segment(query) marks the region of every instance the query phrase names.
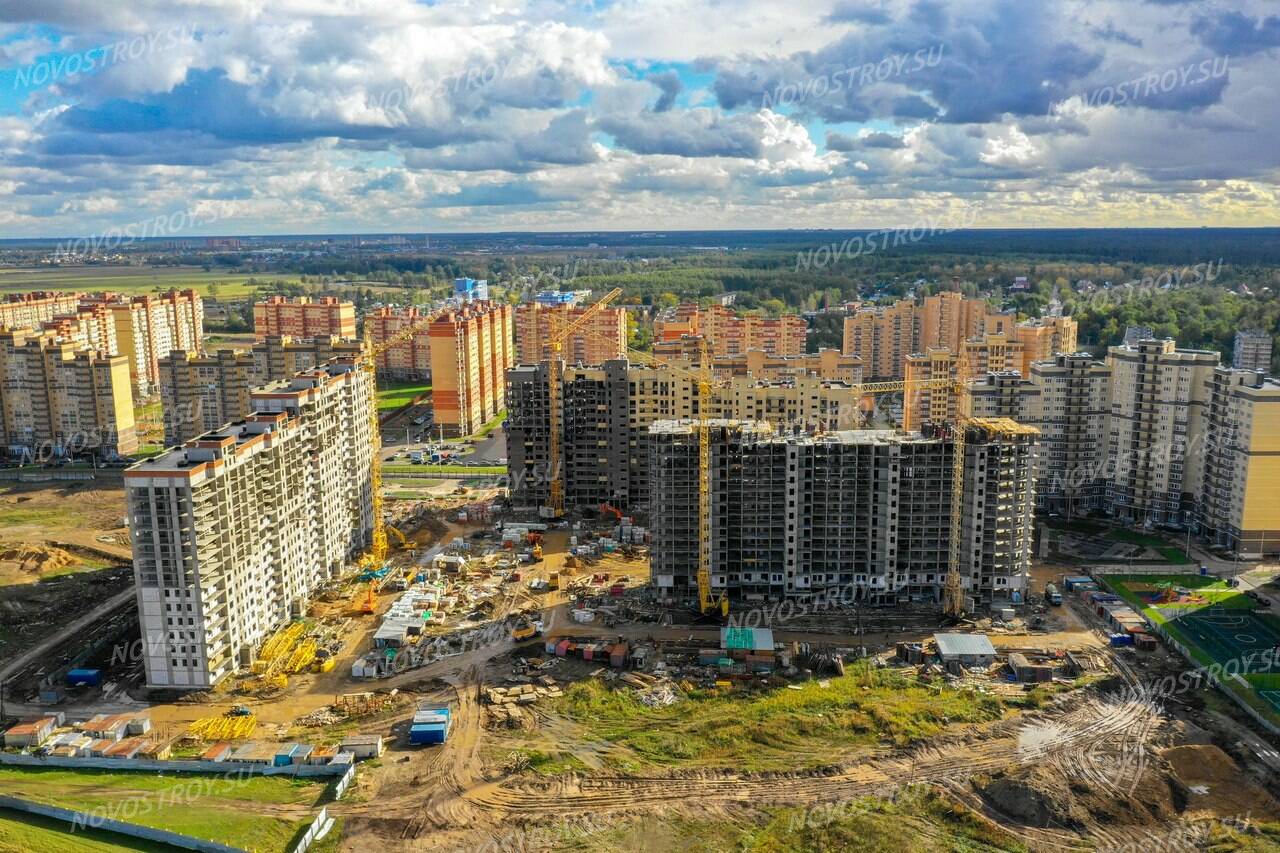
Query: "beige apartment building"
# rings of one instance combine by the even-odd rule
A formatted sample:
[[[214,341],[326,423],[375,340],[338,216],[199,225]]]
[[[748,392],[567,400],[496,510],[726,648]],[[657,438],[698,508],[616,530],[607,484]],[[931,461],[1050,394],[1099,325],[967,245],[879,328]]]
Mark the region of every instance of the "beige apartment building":
[[[58,317],[75,313],[84,294],[36,291],[34,292],[6,294],[0,302],[0,328],[9,329],[29,328],[36,329]]]
[[[699,336],[706,339],[713,356],[734,355],[757,349],[773,355],[799,355],[806,351],[807,322],[797,315],[784,315],[776,318],[751,315],[739,315],[723,305],[700,306],[692,304],[682,304],[660,314],[655,321],[654,346],[688,336]]]
[[[376,356],[376,368],[379,377],[396,380],[426,382],[431,380],[430,336],[425,325],[420,332],[414,334],[412,338],[387,348]],[[364,317],[365,334],[375,348],[404,330],[428,322],[436,316],[435,312],[421,311],[415,307],[398,308],[382,307]]]
[[[1280,383],[1258,371],[1215,368],[1209,382],[1207,426],[1204,447],[1204,478],[1198,519],[1203,535],[1212,543],[1252,559],[1280,552]]]
[[[1069,354],[1077,352],[1078,346],[1077,334],[1079,325],[1072,317],[1050,316],[1018,323],[1013,329],[1013,339],[1021,345],[1021,363],[1017,368],[1024,377],[1030,377],[1032,363],[1053,360],[1057,354]]]
[[[1111,370],[1110,403],[1106,448],[1113,470],[1106,487],[1105,508],[1108,513],[1130,524],[1183,524],[1191,521],[1202,484],[1204,453],[1193,442],[1202,443],[1211,381],[1219,360],[1218,352],[1177,349],[1173,340],[1147,340],[1132,346],[1113,346],[1108,349],[1107,363]]]
[[[1052,360],[1034,362],[1031,366],[1031,381],[1038,391],[1035,408],[1029,422],[1041,431],[1036,470],[1036,499],[1039,508],[1067,515],[1082,514],[1102,508],[1110,472],[1108,434],[1112,369],[1106,364],[1096,360],[1088,353],[1057,354]]]
[[[868,378],[887,380],[904,378],[907,356],[919,351],[916,327],[916,305],[911,299],[902,299],[887,307],[859,309],[844,320],[842,352],[859,359]]]
[[[295,338],[325,337],[330,336],[351,339],[357,336],[355,310],[353,303],[333,297],[297,297],[292,299],[282,296],[272,296],[254,305],[255,334],[260,339],[273,335],[286,335]]]
[[[515,309],[514,321],[516,356],[516,363],[533,364],[552,358],[551,343],[552,336],[580,318],[591,306],[570,302],[549,304],[533,301],[518,305]],[[605,307],[586,320],[586,325],[563,341],[560,357],[570,364],[594,365],[625,356],[627,350],[628,334],[627,309],[620,307]]]
[[[735,376],[748,376],[763,380],[778,381],[797,376],[809,376],[855,384],[862,381],[862,363],[856,356],[846,355],[835,349],[824,349],[818,352],[787,356],[771,355],[759,350],[733,355],[709,357],[702,339],[686,337],[661,347],[655,346],[653,355],[655,359],[696,373],[703,361],[709,358],[713,378],[728,379]]]
[[[142,636],[147,638],[144,663],[148,688],[203,689],[250,663],[265,639],[286,621],[304,615],[316,587],[336,576],[369,542],[372,527],[371,448],[368,413],[373,389],[370,375],[350,358],[335,360],[253,393],[250,416],[206,433],[162,455],[134,465],[124,472]]]
[[[287,336],[270,336],[248,349],[222,348],[210,353],[198,354],[179,349],[160,361],[160,382],[166,446],[175,446],[230,421],[241,419],[250,413],[251,391],[271,382],[282,380],[338,357],[358,358],[363,348],[361,342],[333,337],[294,340]]]
[[[56,452],[90,452],[103,456],[126,455],[138,449],[128,362],[124,356],[108,356],[67,341],[60,341],[53,333],[20,330],[0,332],[0,427],[9,454],[23,456],[43,445]]]
[[[1074,352],[1077,348],[1077,322],[1069,317],[1053,316],[1018,322],[1014,313],[995,311],[982,299],[965,299],[959,292],[945,292],[924,298],[919,305],[909,299],[900,300],[891,306],[859,308],[844,320],[842,352],[861,358],[869,377],[884,379],[905,378],[909,356],[937,350],[958,351],[961,343],[979,339],[990,342],[1002,337],[1010,351],[1018,354],[1017,362],[994,358],[993,344],[986,345],[993,357],[992,366],[971,362],[971,376],[990,370],[1017,370],[1025,377],[1029,376],[1031,362],[1050,359],[1058,352]],[[986,350],[974,353],[975,359],[986,357]]]
[[[433,409],[435,426],[446,436],[460,436],[474,433],[505,409],[506,371],[514,362],[513,324],[511,307],[493,302],[477,301],[439,312],[429,326]]]

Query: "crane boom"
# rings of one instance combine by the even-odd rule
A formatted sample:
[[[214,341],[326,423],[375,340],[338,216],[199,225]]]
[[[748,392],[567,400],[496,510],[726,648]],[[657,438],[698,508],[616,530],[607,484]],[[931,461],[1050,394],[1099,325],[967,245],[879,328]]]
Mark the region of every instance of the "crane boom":
[[[564,482],[559,449],[560,419],[560,388],[559,363],[564,341],[576,332],[584,329],[594,316],[622,293],[622,288],[614,288],[587,308],[577,317],[551,336],[549,341],[550,357],[548,364],[548,393],[550,439],[548,444],[549,484],[549,496],[546,514],[553,518],[560,518],[564,513]]]
[[[378,407],[376,374],[378,357],[395,346],[409,341],[427,329],[435,317],[431,316],[398,330],[384,341],[374,345],[367,324],[360,362],[361,368],[369,373],[370,380],[369,413],[371,455],[372,523],[370,548],[362,562],[371,566],[380,565],[385,559],[388,552],[387,527],[383,518],[382,479],[380,453],[382,445]]]

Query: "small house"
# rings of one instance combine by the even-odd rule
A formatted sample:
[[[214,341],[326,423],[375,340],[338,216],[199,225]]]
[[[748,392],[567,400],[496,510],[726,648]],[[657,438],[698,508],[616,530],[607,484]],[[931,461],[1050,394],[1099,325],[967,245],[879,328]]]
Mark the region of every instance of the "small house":
[[[989,667],[995,660],[996,654],[993,646],[987,635],[979,634],[938,633],[933,636],[941,661],[944,665],[955,662],[965,667]]]
[[[338,754],[338,748],[331,746],[315,746],[306,758],[305,763],[309,765],[329,765]]]
[[[214,762],[224,762],[231,756],[234,751],[234,747],[229,743],[224,741],[213,744],[200,755],[200,760]]]
[[[383,738],[379,735],[351,735],[341,741],[340,748],[342,752],[349,752],[357,759],[377,758],[383,754],[384,749]]]

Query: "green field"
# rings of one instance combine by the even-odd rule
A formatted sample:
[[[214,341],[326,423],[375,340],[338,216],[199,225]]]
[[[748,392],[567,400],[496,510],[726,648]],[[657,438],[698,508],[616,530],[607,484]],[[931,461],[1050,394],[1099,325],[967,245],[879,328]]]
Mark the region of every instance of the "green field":
[[[247,849],[286,850],[297,832],[314,818],[310,809],[324,793],[328,780],[292,779],[276,777],[246,777],[173,773],[162,776],[145,772],[117,772],[94,770],[0,767],[0,793],[116,818],[128,822],[178,832]],[[274,815],[258,813],[257,804],[272,803]],[[291,805],[296,806],[296,820],[278,815]]]
[[[31,853],[36,850],[42,853],[122,853],[126,851],[142,851],[146,853],[172,853],[172,847],[99,830],[81,829],[72,832],[70,824],[52,819],[15,811],[0,810],[0,853]]]
[[[981,722],[1000,718],[1006,707],[998,697],[943,686],[923,685],[896,670],[879,670],[859,664],[851,667],[844,678],[831,678],[827,687],[811,681],[794,690],[786,687],[750,693],[693,692],[688,699],[664,708],[647,708],[630,689],[614,689],[594,679],[573,684],[556,708],[593,732],[596,737],[620,745],[636,757],[636,765],[732,768],[749,771],[794,770],[837,763],[841,756],[881,743],[906,745],[941,733],[948,724]]]
[[[378,412],[383,413],[399,409],[415,401],[416,398],[431,391],[431,384],[416,382],[398,382],[387,380],[378,380]]]
[[[139,294],[164,291],[174,288],[182,289],[193,288],[205,297],[212,296],[211,285],[218,298],[246,297],[255,293],[248,281],[251,276],[205,271],[189,267],[169,268],[92,266],[61,269],[15,270],[0,270],[0,293],[34,290],[75,291],[108,290]],[[260,282],[273,281],[298,282],[298,277],[293,275],[260,274],[254,277]]]
[[[506,410],[502,410],[492,419],[471,435],[445,439],[445,443],[459,443],[469,441],[478,441],[485,438],[505,421],[507,414]]]

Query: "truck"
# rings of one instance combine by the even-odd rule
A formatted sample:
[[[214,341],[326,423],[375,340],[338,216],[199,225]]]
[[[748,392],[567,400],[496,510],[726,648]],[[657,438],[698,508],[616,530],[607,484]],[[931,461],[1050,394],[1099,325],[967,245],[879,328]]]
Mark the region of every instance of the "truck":
[[[1050,605],[1059,606],[1063,604],[1063,598],[1061,593],[1055,584],[1050,583],[1045,586],[1045,599]]]
[[[411,462],[415,464],[421,464],[424,460],[424,455],[422,451],[415,450],[410,452],[409,457]]]

